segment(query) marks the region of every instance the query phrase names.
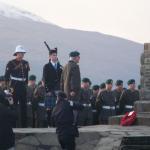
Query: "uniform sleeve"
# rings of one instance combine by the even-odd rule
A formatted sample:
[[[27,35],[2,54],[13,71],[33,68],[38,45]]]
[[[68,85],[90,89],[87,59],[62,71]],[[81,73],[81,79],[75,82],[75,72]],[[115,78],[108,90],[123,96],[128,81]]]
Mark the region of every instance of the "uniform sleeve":
[[[60,83],[60,90],[64,91],[64,67],[61,74]]]
[[[121,99],[120,97],[119,106],[119,110],[120,114],[122,114],[124,110],[126,101],[126,92],[123,92]]]
[[[6,66],[5,73],[5,80],[7,84],[10,80],[10,77],[12,66],[10,61]]]
[[[44,86],[46,90],[47,93],[49,90],[48,88],[46,78],[47,80],[46,69],[46,64],[43,68],[43,74],[42,79],[44,83]]]
[[[79,91],[80,87],[80,74],[79,67],[77,66],[75,67],[73,67],[71,71],[71,76],[70,83],[71,91],[76,91],[74,92]]]
[[[26,65],[28,66],[26,66],[27,70],[26,77],[26,84],[28,84],[28,79],[30,68],[28,61]]]
[[[102,105],[102,95],[103,94],[99,93],[96,99],[96,103],[95,104],[96,108],[98,111],[99,113],[101,111]]]

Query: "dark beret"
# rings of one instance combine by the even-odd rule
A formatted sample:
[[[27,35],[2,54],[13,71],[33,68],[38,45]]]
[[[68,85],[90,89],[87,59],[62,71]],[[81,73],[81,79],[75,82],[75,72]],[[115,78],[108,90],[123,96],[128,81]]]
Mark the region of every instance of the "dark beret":
[[[101,83],[100,85],[100,89],[102,89],[106,88],[106,87],[105,83]]]
[[[29,78],[29,80],[34,81],[36,80],[36,76],[34,75],[30,75]]]
[[[70,52],[69,56],[71,57],[75,57],[80,55],[81,54],[77,51],[74,51]]]
[[[113,84],[113,80],[112,79],[108,79],[107,81],[106,79],[106,84]]]
[[[87,83],[87,82],[91,85],[92,84],[89,78],[83,78],[82,81],[83,83]]]
[[[123,81],[121,80],[117,80],[115,85],[118,86],[123,84]]]
[[[94,85],[92,88],[92,90],[99,90],[99,85]]]
[[[135,82],[135,80],[134,79],[130,79],[127,83],[128,85],[136,83]]]

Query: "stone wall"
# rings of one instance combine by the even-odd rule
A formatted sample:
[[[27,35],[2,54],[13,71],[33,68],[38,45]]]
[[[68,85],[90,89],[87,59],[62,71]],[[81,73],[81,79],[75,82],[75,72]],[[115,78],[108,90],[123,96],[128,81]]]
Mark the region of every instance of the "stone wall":
[[[125,127],[117,126],[107,126],[100,125],[96,126],[93,126],[80,128],[80,137],[76,139],[77,146],[77,150],[117,150],[120,145],[121,141],[124,136],[149,136],[150,134],[150,127],[142,126]],[[60,147],[57,140],[54,128],[42,129],[33,129],[27,128],[29,129],[13,129],[16,134],[16,150],[60,150]]]

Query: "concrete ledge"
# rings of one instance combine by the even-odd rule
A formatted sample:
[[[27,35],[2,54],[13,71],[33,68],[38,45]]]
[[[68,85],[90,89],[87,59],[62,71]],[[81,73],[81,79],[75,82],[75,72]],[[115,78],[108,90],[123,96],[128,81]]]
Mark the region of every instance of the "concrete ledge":
[[[120,145],[122,138],[122,137],[127,136],[149,136],[150,134],[150,127],[142,126],[123,127],[119,126],[115,126],[105,125],[107,126],[101,125],[97,125],[99,126],[92,126],[80,128],[80,137],[76,139],[77,146],[77,150],[105,150],[117,150]],[[60,147],[58,143],[54,128],[50,128],[38,129],[26,128],[28,129],[13,129],[16,134],[16,150],[60,150]]]

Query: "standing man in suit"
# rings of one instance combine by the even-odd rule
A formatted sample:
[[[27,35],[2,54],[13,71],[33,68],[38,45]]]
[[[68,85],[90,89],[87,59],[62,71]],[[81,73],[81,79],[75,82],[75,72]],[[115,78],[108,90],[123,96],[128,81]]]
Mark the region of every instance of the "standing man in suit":
[[[46,92],[45,103],[47,114],[47,116],[48,126],[52,125],[51,124],[51,114],[52,110],[55,105],[56,99],[56,92],[60,90],[60,80],[62,72],[62,67],[59,62],[58,60],[57,53],[57,48],[53,49],[50,49],[49,52],[49,61],[48,63],[44,65],[43,70],[43,80]]]

